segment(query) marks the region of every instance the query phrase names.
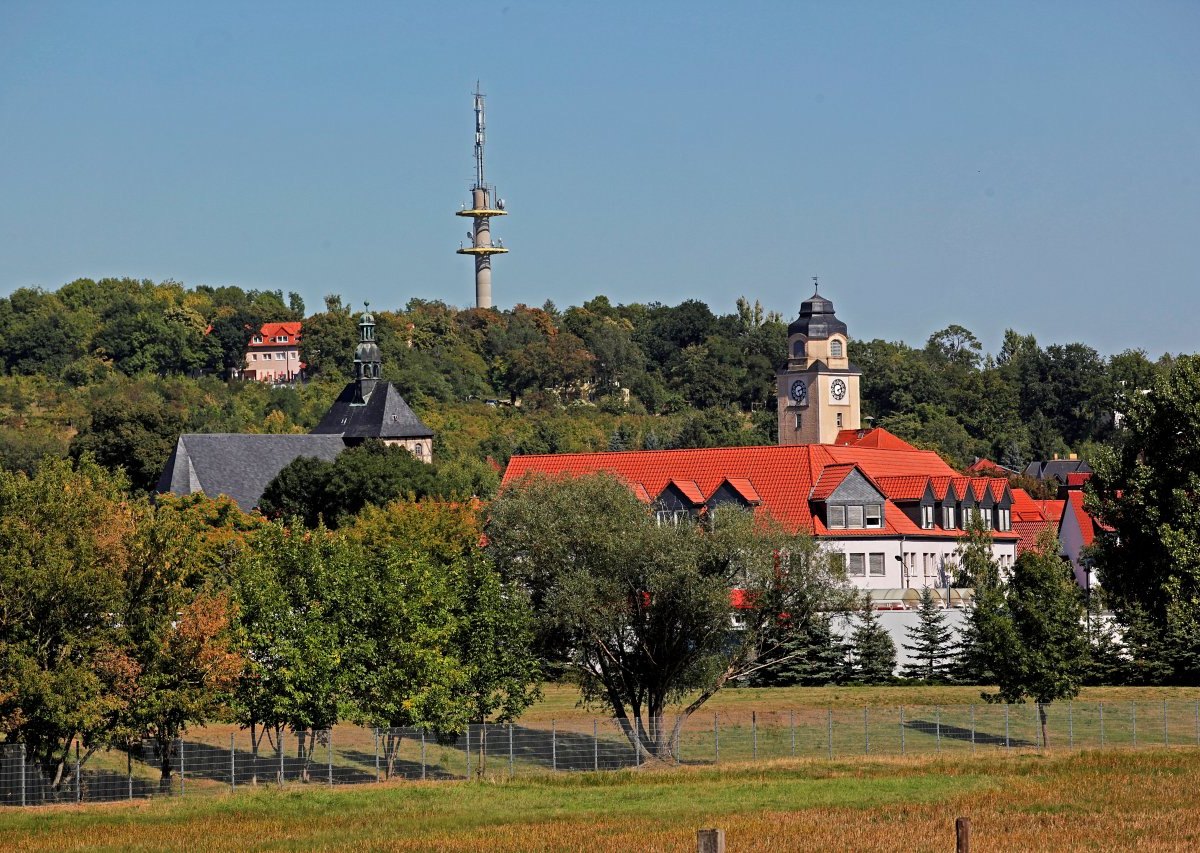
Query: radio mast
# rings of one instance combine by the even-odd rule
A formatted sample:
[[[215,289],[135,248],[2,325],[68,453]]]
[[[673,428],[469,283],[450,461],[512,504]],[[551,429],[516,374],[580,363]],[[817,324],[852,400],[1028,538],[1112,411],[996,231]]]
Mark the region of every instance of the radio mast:
[[[468,237],[471,245],[461,246],[456,253],[471,255],[475,257],[475,287],[477,308],[492,308],[491,269],[491,255],[509,252],[501,243],[493,243],[490,230],[490,217],[506,215],[504,201],[496,196],[495,188],[486,185],[484,172],[485,118],[484,98],[478,82],[474,98],[475,128],[474,152],[476,169],[475,183],[471,189],[471,206],[457,212],[457,216],[473,218],[473,225]]]

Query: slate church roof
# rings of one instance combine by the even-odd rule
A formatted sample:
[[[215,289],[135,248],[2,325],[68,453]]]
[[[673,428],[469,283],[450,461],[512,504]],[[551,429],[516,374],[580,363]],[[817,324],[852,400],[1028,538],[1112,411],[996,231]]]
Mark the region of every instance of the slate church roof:
[[[157,491],[184,495],[201,492],[214,496],[224,494],[233,499],[243,511],[249,512],[256,507],[267,485],[287,464],[302,456],[331,461],[346,447],[340,435],[212,434],[185,434],[180,436],[157,486]]]
[[[337,434],[349,439],[379,438],[384,439],[419,438],[433,438],[433,431],[422,422],[390,382],[377,382],[364,403],[355,404],[356,382],[347,385],[314,430],[313,434]]]

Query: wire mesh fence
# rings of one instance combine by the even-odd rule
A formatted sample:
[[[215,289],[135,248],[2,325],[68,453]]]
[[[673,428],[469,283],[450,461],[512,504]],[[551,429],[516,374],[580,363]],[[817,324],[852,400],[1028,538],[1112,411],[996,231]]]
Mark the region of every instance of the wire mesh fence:
[[[669,717],[660,731],[643,729],[618,720],[573,718],[545,723],[473,724],[461,733],[449,734],[413,727],[372,729],[345,725],[326,730],[209,726],[164,744],[150,739],[86,756],[77,746],[49,757],[36,755],[20,743],[0,743],[0,803],[14,806],[200,795],[270,786],[338,786],[394,780],[427,781],[480,778],[499,779],[550,773],[615,771],[659,764],[708,765],[796,758],[848,760],[857,757],[980,753],[1047,749],[1119,749],[1200,746],[1200,701],[1057,703],[1049,705],[959,705],[698,712],[678,725]]]

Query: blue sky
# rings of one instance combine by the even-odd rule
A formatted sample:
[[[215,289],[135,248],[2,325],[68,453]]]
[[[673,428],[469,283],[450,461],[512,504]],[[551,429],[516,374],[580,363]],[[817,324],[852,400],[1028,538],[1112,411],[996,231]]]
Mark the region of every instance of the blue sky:
[[[299,291],[313,310],[330,291],[380,307],[400,307],[413,296],[468,306],[474,298],[470,260],[455,254],[468,222],[452,215],[466,199],[473,174],[471,92],[479,77],[488,99],[488,170],[511,211],[493,230],[513,251],[494,262],[496,304],[577,304],[601,292],[618,302],[699,299],[726,313],[740,294],[792,317],[817,274],[854,336],[919,342],[951,322],[969,327],[994,351],[1005,327],[1035,333],[1042,343],[1084,340],[1106,355],[1132,346],[1159,353],[1200,350],[1200,2],[853,3],[416,3],[0,2],[0,294],[28,284],[53,289],[76,277],[127,276]]]

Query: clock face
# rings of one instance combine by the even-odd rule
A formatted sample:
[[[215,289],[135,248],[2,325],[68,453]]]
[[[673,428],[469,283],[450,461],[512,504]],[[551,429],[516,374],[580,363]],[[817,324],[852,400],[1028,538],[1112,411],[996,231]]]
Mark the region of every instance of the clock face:
[[[795,380],[790,387],[790,396],[796,403],[801,404],[806,403],[808,394],[807,390],[807,386],[803,380]]]
[[[841,401],[846,397],[847,391],[847,386],[844,380],[840,379],[834,379],[830,386],[830,391],[832,398],[836,401]]]

